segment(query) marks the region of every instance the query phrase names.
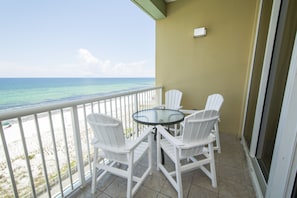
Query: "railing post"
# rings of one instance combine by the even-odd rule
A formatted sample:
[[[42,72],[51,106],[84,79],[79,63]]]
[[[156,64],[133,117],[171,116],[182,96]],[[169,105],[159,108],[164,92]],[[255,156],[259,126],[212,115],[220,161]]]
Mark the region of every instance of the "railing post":
[[[22,144],[23,142],[23,147],[26,163],[29,177],[32,191],[32,196],[35,197],[36,197],[36,193],[35,189],[34,180],[33,178],[31,166],[29,160],[30,162],[29,158],[28,151],[25,138],[24,132],[23,125],[21,117],[18,117],[18,121],[20,132],[21,138]]]
[[[74,106],[72,106],[71,111],[72,119],[73,133],[75,146],[77,163],[79,179],[81,184],[81,187],[84,187],[86,182],[85,179],[84,168],[83,157],[81,140],[80,133],[79,121],[78,112],[77,110],[78,106],[76,105]]]
[[[159,97],[159,105],[162,105],[162,95],[163,97],[162,92],[163,91],[161,87],[159,90],[158,99]]]
[[[5,155],[7,166],[9,170],[10,177],[13,190],[14,196],[16,198],[20,197],[18,195],[18,194],[15,180],[13,171],[11,163],[11,161],[7,146],[4,133],[2,123],[0,120],[0,133],[3,147]]]
[[[135,94],[135,112],[139,111],[138,110],[139,103],[138,105],[139,102],[138,99],[139,95],[139,92]],[[136,123],[137,134],[137,138],[140,134],[139,133],[139,125],[140,124]],[[132,122],[134,122],[133,119]]]

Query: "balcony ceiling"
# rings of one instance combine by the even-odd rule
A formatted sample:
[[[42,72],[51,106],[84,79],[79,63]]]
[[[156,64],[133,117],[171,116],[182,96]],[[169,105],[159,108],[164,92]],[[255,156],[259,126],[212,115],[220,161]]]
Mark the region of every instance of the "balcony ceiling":
[[[176,0],[139,0],[130,0],[134,3],[141,9],[148,14],[154,19],[156,20],[165,18],[166,16],[166,9],[167,3],[170,3],[176,1]]]

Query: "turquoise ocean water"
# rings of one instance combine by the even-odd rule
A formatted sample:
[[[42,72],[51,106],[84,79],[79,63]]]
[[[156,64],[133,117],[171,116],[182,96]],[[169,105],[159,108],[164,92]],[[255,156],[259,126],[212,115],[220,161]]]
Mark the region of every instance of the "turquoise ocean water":
[[[0,112],[6,110],[26,107],[32,105],[37,105],[43,103],[57,102],[62,101],[79,99],[90,96],[102,95],[110,93],[130,90],[154,86],[155,82],[155,78],[0,78]]]

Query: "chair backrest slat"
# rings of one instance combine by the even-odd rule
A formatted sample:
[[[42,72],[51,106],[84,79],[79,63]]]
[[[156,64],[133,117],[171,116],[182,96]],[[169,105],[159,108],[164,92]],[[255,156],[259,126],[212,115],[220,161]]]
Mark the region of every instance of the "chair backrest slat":
[[[217,111],[215,110],[202,110],[190,115],[186,117],[185,118],[184,122],[183,135],[183,142],[186,143],[193,143],[204,139],[208,137],[214,125],[217,120],[219,115]]]
[[[93,113],[87,116],[87,120],[91,127],[94,133],[94,140],[97,144],[102,146],[106,146],[110,148],[115,148],[115,150],[122,148],[125,146],[125,140],[123,130],[122,122],[118,120],[100,113]],[[127,158],[126,157],[125,155],[114,152],[107,151],[103,149],[104,154],[107,158],[125,162]]]
[[[219,112],[221,107],[224,100],[223,96],[220,94],[213,94],[208,96],[207,101],[205,106],[205,110],[215,110]]]
[[[166,109],[170,109],[177,110],[181,107],[180,106],[182,98],[182,92],[178,90],[174,89],[171,90],[167,91],[166,90],[165,97],[165,105]]]

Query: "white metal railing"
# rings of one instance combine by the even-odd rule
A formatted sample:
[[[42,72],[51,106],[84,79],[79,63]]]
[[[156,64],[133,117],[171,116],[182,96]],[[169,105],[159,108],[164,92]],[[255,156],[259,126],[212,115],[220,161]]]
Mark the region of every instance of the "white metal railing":
[[[101,96],[56,104],[51,104],[18,110],[6,111],[0,114],[0,133],[1,137],[0,148],[0,186],[1,196],[8,197],[63,197],[70,193],[78,187],[84,186],[92,173],[91,163],[93,154],[90,145],[91,131],[86,121],[86,117],[89,113],[96,112],[103,113],[122,120],[126,138],[136,138],[139,134],[139,127],[132,119],[132,113],[138,110],[160,105],[162,100],[162,86],[144,89]]]

